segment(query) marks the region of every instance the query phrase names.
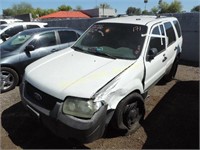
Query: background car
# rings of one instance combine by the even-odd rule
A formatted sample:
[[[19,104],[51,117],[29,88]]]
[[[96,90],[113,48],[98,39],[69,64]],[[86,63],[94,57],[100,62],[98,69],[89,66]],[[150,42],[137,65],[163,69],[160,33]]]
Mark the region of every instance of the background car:
[[[42,57],[70,46],[77,40],[82,33],[81,31],[75,29],[67,28],[58,28],[48,27],[46,28],[41,28],[26,30],[14,36],[5,42],[0,45],[1,58],[0,62],[1,66],[0,79],[0,89],[2,93],[10,90],[20,83],[21,80],[26,66],[36,60]]]
[[[17,19],[0,19],[0,24],[2,25],[3,24],[7,24],[17,22],[23,22],[23,20]]]
[[[14,23],[4,24],[0,25],[0,34],[1,40],[0,38],[0,43],[2,43],[8,39],[9,38],[22,31],[27,29],[38,28],[48,27],[48,24],[47,23],[37,22],[16,22],[18,23]]]

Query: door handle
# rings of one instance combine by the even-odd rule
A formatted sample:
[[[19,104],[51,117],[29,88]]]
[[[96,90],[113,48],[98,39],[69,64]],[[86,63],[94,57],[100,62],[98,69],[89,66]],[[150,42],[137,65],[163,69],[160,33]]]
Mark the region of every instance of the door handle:
[[[163,62],[167,60],[167,58],[164,53],[163,57],[165,58],[161,61]]]
[[[174,50],[175,52],[178,48],[178,47],[177,45]]]

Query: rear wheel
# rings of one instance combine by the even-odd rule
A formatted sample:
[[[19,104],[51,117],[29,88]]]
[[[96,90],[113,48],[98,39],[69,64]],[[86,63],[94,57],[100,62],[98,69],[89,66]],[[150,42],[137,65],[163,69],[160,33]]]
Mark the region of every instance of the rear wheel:
[[[144,117],[144,107],[143,98],[140,94],[136,93],[132,93],[119,103],[116,110],[115,109],[115,113],[113,117],[114,121],[113,125],[114,125],[116,129],[121,130],[123,130],[126,135],[130,134],[136,131],[140,126],[140,124]]]
[[[0,87],[1,93],[7,92],[8,91],[14,89],[17,84],[18,84],[19,80],[18,73],[17,75],[16,71],[10,68],[6,67],[2,67],[1,69],[0,76]]]

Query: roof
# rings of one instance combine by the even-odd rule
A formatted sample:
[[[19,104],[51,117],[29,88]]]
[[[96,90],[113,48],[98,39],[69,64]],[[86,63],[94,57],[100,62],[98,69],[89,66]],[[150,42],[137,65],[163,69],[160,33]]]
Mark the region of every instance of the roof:
[[[36,33],[48,31],[57,30],[65,30],[70,28],[64,27],[47,27],[45,28],[35,28],[22,31],[22,32],[26,34],[27,33]]]
[[[80,34],[82,34],[82,31],[76,29],[65,27],[46,27],[44,28],[35,28],[22,31],[20,34],[35,34],[43,32],[52,31],[64,31],[62,30],[69,31],[75,31],[79,33]]]
[[[122,17],[109,19],[98,21],[98,23],[118,23],[131,24],[146,25],[150,23],[152,24],[160,22],[165,20],[169,20],[169,18],[175,18],[173,17],[166,17],[162,16],[164,17],[150,16],[130,16],[126,17]]]
[[[89,16],[79,11],[59,11],[54,13],[53,13],[40,17],[40,19],[45,19],[60,18],[91,18]]]

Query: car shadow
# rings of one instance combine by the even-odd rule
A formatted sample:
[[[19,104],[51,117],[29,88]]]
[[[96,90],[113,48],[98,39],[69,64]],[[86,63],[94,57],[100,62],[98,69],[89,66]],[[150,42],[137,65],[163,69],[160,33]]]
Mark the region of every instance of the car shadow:
[[[142,125],[147,135],[147,139],[144,145],[143,144],[143,149],[199,149],[199,81],[178,81],[168,92],[160,101],[152,111],[145,119]]]
[[[18,102],[12,106],[2,112],[1,121],[3,127],[7,132],[9,137],[15,145],[16,145],[24,149],[88,149],[88,147],[84,146],[84,145],[72,140],[66,140],[58,137],[51,133],[48,129],[43,126],[35,119],[31,116],[23,106],[22,102]]]

